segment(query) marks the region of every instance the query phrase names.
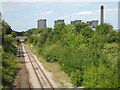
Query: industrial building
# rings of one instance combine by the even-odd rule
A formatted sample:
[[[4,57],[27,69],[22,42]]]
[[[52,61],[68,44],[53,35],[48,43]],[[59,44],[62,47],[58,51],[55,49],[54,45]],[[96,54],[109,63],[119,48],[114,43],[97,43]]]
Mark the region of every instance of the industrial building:
[[[81,21],[83,20],[74,20],[76,21],[71,21],[72,26],[73,25],[79,23],[83,22]]]
[[[62,19],[60,20],[54,21],[55,26],[57,23],[64,23],[64,20]]]
[[[89,24],[89,26],[92,26],[92,21],[87,21],[87,24]]]
[[[47,28],[46,25],[46,19],[42,19],[38,20],[38,28]],[[104,6],[101,6],[100,9],[100,24],[103,24],[104,22]],[[98,27],[98,20],[94,20],[90,21],[87,21],[87,23],[88,23],[90,27],[95,28],[96,28],[97,25]],[[73,20],[75,21],[70,21],[70,24],[74,25],[78,23],[81,23],[83,21],[81,20]],[[55,21],[54,20],[54,25],[56,25],[58,23],[64,23],[64,20],[63,19],[59,19]]]
[[[87,21],[87,25],[88,23],[90,27],[91,25],[92,28],[96,28],[97,25],[98,27],[98,20],[93,20],[91,21]]]
[[[98,24],[98,20],[93,20],[91,21],[87,21],[87,22],[89,25],[90,26],[93,28],[95,28]],[[81,20],[74,20],[76,21],[71,21],[71,24],[74,25],[78,23],[81,23],[83,21]]]
[[[81,23],[82,20],[75,20],[75,24],[80,23]]]
[[[104,6],[101,6],[100,11],[100,24],[103,24],[104,22]],[[93,20],[91,21],[87,21],[87,22],[92,28],[96,28],[96,27],[98,24],[98,20]]]
[[[100,11],[100,24],[103,24],[104,22],[104,6],[101,6]],[[87,21],[87,22],[92,28],[96,28],[96,27],[98,24],[98,20],[93,20],[91,21]]]
[[[98,20],[92,20],[92,24],[93,28],[97,28],[95,27],[98,26]]]
[[[46,19],[42,19],[38,20],[38,29],[44,28],[42,29],[47,28],[46,25]]]
[[[54,21],[54,25],[58,24],[57,23],[57,21]]]
[[[75,23],[75,21],[71,21],[71,24],[74,25]]]

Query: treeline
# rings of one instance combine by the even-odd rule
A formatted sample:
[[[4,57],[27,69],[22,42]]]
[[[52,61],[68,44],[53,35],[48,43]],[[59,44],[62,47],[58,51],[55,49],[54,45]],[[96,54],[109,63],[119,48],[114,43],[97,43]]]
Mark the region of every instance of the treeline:
[[[59,62],[61,66],[61,69],[69,75],[71,79],[71,82],[76,86],[82,86],[86,88],[116,88],[120,87],[120,85],[118,82],[118,66],[119,68],[118,61],[118,32],[114,30],[112,26],[108,24],[103,24],[99,25],[93,30],[88,24],[84,23],[79,23],[74,25],[68,24],[70,25],[66,25],[63,23],[59,23],[54,26],[54,29],[50,28],[46,29],[33,29],[29,30],[24,34],[29,37],[28,38],[27,42],[31,43],[32,44],[36,47],[38,52],[46,61],[51,62]]]
[[[17,47],[16,49],[15,44],[17,44],[17,40],[13,37],[16,37],[17,36],[17,32],[13,31],[8,23],[4,21],[3,20],[0,24],[2,25],[2,55],[0,56],[2,59],[1,61],[0,59],[0,64],[2,61],[1,69],[2,67],[2,89],[7,89],[11,87],[13,82],[15,78],[15,76],[17,72],[17,65],[16,67],[17,63],[16,57],[16,53]]]

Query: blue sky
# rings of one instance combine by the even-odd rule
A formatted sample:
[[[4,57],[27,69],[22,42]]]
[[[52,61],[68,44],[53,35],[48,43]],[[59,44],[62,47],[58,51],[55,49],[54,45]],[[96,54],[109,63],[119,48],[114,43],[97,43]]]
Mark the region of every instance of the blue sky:
[[[47,27],[53,27],[54,23],[54,20],[60,19],[64,19],[66,24],[70,24],[70,20],[76,20],[76,19],[84,21],[84,22],[92,20],[99,20],[100,14],[100,6],[103,5],[105,6],[105,22],[110,24],[114,26],[114,28],[118,28],[118,2],[3,2],[2,5],[2,14],[3,12],[2,19],[3,19],[8,22],[11,26],[13,30],[20,31],[25,31],[32,28],[37,28],[37,20],[40,19],[47,19]],[[71,15],[71,19],[70,17]]]

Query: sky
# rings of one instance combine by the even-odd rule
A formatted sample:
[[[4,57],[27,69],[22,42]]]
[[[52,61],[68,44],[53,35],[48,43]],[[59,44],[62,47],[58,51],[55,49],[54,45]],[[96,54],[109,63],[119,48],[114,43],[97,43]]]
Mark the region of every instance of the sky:
[[[47,27],[53,27],[54,25],[54,21],[60,19],[64,19],[66,24],[70,24],[70,21],[73,20],[81,20],[84,22],[94,20],[99,20],[100,22],[100,6],[103,5],[104,5],[105,11],[105,22],[110,24],[113,25],[114,28],[118,28],[118,3],[117,1],[115,2],[95,2],[95,0],[94,0],[90,2],[80,2],[75,0],[75,2],[68,2],[65,0],[64,2],[61,0],[61,2],[55,2],[54,0],[51,2],[46,1],[46,0],[43,2],[29,2],[26,0],[19,2],[15,2],[12,0],[6,0],[6,2],[2,2],[0,5],[3,8],[0,8],[0,11],[2,11],[2,19],[9,23],[10,24],[12,29],[16,31],[25,31],[32,28],[37,28],[37,20],[42,19],[47,19]]]

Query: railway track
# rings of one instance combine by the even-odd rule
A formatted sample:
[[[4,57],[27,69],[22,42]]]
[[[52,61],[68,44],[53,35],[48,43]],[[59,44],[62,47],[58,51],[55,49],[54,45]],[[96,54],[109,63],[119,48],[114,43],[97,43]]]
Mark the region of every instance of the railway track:
[[[18,85],[17,85],[19,90],[23,88],[21,82],[22,78],[22,74],[21,69],[19,72]],[[30,86],[29,76],[28,72],[26,68],[26,64],[25,67],[25,71],[27,72],[25,72],[27,79],[26,83],[27,81],[27,87],[25,87],[29,89],[27,90],[31,90],[31,84]],[[18,47],[18,55],[19,57],[23,57],[24,56],[23,51],[23,49],[21,43]],[[25,61],[24,62],[25,64]]]
[[[24,47],[25,51],[27,54],[29,60],[33,69],[38,80],[40,85],[43,90],[46,88],[51,88],[53,90],[54,90],[54,89],[51,83],[44,72],[41,68],[38,62],[35,58],[32,53],[24,43],[21,45]]]

